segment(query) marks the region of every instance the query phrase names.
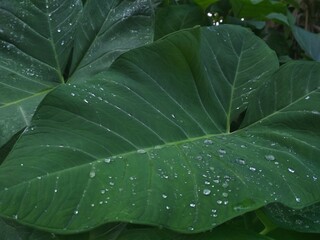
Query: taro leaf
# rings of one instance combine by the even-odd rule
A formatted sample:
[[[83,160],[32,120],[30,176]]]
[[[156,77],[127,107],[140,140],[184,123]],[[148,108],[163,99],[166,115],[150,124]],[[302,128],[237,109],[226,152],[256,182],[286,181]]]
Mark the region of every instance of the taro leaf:
[[[195,0],[193,1],[204,9],[208,8],[209,6],[219,1],[220,0]]]
[[[47,96],[41,104],[31,124],[0,167],[0,212],[2,216],[14,218],[19,222],[56,232],[67,233],[83,231],[108,222],[129,222],[162,226],[182,232],[197,232],[207,230],[232,218],[274,202],[280,202],[292,208],[302,208],[320,200],[319,184],[320,166],[318,159],[320,148],[319,62],[300,62],[282,66],[278,72],[277,58],[264,42],[248,30],[237,26],[223,25],[219,27],[199,28],[179,31],[148,46],[133,50],[119,57],[108,71],[83,84],[61,86]],[[230,132],[231,123],[247,109],[243,123],[244,128]]]
[[[292,230],[292,231],[287,230],[285,229],[279,228],[269,233],[268,236],[269,236],[273,239],[278,240],[318,240],[320,235],[319,234],[309,233],[303,233]]]
[[[280,204],[273,203],[265,207],[265,211],[270,218],[280,227],[293,230],[303,232],[320,233],[320,203],[315,204],[302,209],[294,209],[288,208]]]
[[[73,31],[74,27],[70,25],[77,17],[81,8],[81,2],[75,0],[65,1],[60,0],[56,1],[41,2],[2,0],[0,3],[0,117],[0,147],[10,139],[15,134],[23,128],[28,125],[36,107],[45,95],[58,84],[64,82],[62,75],[71,49]]]
[[[320,34],[313,33],[305,30],[299,27],[295,26],[292,25],[291,28],[295,38],[299,44],[301,48],[305,51],[306,54],[314,60],[320,62]]]
[[[183,29],[196,26],[197,25],[202,25],[200,26],[206,25],[207,21],[202,9],[199,6],[190,4],[180,4],[178,5],[170,5],[162,7],[157,8],[156,14],[155,35],[155,39],[158,39],[170,33]]]
[[[281,2],[268,0],[230,0],[232,7],[234,13],[237,17],[252,18],[259,20],[264,20],[272,18],[273,19],[278,19],[283,22],[283,15],[276,15],[280,13],[285,14],[286,14],[287,11],[286,4]],[[271,14],[273,15],[268,15]]]
[[[181,234],[171,231],[153,228],[141,229],[130,229],[124,232],[117,238],[114,240],[138,240],[142,239],[147,240],[197,240],[226,240],[224,239],[233,240],[272,240],[272,238],[255,233],[248,230],[239,229],[226,226],[220,226],[209,232],[202,233],[196,234]]]
[[[12,221],[6,220],[0,218],[0,228],[1,234],[0,239],[3,240],[47,240],[51,239],[60,240],[60,239],[49,233],[39,231],[23,226],[17,224]]]
[[[93,75],[108,68],[113,61],[122,53],[136,47],[152,42],[153,38],[153,16],[151,2],[148,0],[119,0],[109,1],[93,0],[87,2],[84,7],[83,11],[77,31],[75,44],[73,54],[73,58],[71,67],[72,79],[78,81],[84,81]]]
[[[74,58],[76,63],[82,58],[76,81],[81,81],[80,75],[84,78],[105,68],[122,52],[149,42],[153,35],[151,28],[152,22],[151,4],[146,0],[128,1],[91,1],[86,4],[84,10],[81,1],[73,0],[62,0],[42,2],[2,0],[0,4],[0,141],[0,147],[19,131],[28,125],[36,108],[45,95],[60,83],[64,83],[68,74],[70,55],[74,39],[75,43]],[[76,27],[78,34],[74,37]],[[78,26],[79,17],[81,24]],[[73,68],[78,66],[74,63]],[[86,73],[82,72],[81,67]]]

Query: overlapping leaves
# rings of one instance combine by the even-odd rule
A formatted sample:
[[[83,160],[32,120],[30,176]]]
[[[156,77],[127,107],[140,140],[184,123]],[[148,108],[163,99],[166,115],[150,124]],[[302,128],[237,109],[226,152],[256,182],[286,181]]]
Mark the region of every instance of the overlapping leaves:
[[[83,6],[80,0],[31,1],[3,0],[0,4],[0,130],[0,147],[8,141],[11,137],[29,124],[35,110],[39,103],[47,93],[54,89],[58,85],[67,81],[71,74],[78,74],[76,82],[91,76],[102,69],[106,69],[116,57],[125,51],[145,44],[152,41],[153,33],[152,27],[153,17],[151,4],[148,0],[126,1],[90,1]],[[91,13],[96,10],[96,14]],[[81,72],[85,68],[85,73]]]
[[[119,58],[107,72],[102,73],[89,82],[77,85],[69,84],[58,88],[43,100],[31,124],[0,168],[0,211],[2,215],[36,227],[63,233],[83,231],[108,222],[122,221],[157,225],[184,232],[195,232],[208,230],[234,217],[273,202],[279,202],[292,208],[305,207],[319,201],[319,163],[316,158],[319,154],[319,81],[320,68],[318,63],[304,62],[290,63],[278,69],[276,56],[264,43],[247,30],[239,27],[225,25],[221,27],[199,28],[178,32],[151,45],[130,51]]]

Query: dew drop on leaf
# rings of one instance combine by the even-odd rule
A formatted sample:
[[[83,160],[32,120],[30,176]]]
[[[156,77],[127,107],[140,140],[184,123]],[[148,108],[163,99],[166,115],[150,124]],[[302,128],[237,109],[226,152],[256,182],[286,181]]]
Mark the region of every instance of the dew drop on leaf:
[[[143,154],[147,152],[143,149],[139,149],[138,148],[137,153]]]
[[[209,139],[205,139],[207,140],[204,140],[204,144],[206,145],[210,145],[213,144],[213,141]]]
[[[270,155],[272,154],[269,155],[265,155],[265,159],[269,161],[274,161],[275,159],[274,155]]]
[[[206,189],[204,189],[203,192],[204,195],[206,196],[210,195],[211,191],[212,190]]]
[[[234,161],[237,161],[235,162],[241,165],[245,165],[246,164],[245,160],[241,159],[242,158],[238,158]]]
[[[290,168],[288,168],[288,170],[290,173],[294,173],[296,171],[294,169]]]
[[[193,208],[197,205],[194,203],[190,203],[189,206]]]
[[[90,171],[89,176],[91,177],[89,178],[94,178],[96,174],[95,175],[95,171]]]
[[[226,154],[226,150],[222,149],[220,149],[217,151],[221,154]]]
[[[252,167],[250,167],[249,170],[255,172],[256,170],[256,168]]]

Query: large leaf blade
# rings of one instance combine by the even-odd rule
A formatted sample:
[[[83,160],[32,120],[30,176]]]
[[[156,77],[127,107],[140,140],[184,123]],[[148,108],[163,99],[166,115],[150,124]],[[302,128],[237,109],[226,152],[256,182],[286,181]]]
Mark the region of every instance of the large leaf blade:
[[[58,232],[68,232],[83,231],[106,222],[129,221],[162,226],[184,232],[204,231],[243,213],[253,210],[272,202],[280,202],[294,208],[304,207],[318,201],[320,197],[318,192],[319,166],[314,156],[319,156],[318,125],[306,124],[301,127],[279,113],[271,111],[266,114],[271,117],[254,119],[246,128],[230,133],[231,120],[239,109],[257,112],[254,107],[261,94],[255,90],[271,77],[276,82],[278,72],[273,74],[278,64],[267,65],[263,61],[273,60],[274,54],[249,31],[233,26],[224,26],[219,28],[193,29],[172,35],[152,45],[129,52],[118,59],[109,71],[86,84],[62,86],[57,89],[44,100],[30,126],[0,169],[0,204],[1,214],[38,227]],[[296,101],[289,102],[287,107],[298,118],[303,118],[303,109],[307,106],[319,112],[319,106],[303,98],[311,93],[318,100],[318,63],[309,63],[316,69],[308,75],[313,85],[304,80],[300,83],[310,87],[295,97]],[[289,134],[314,143],[310,146],[294,140],[290,142],[285,137]],[[314,113],[310,119],[314,122],[319,121],[319,115]],[[176,67],[175,71],[169,73],[168,68],[174,63]],[[306,72],[308,63],[300,63],[300,67]],[[292,74],[292,68],[285,66],[283,71]],[[170,49],[169,54],[159,55],[163,49]],[[290,83],[290,78],[285,78],[282,84]],[[288,124],[279,132],[280,124]],[[274,133],[282,137],[269,138]],[[252,42],[257,42],[256,48],[252,48]],[[156,61],[157,67],[148,63]],[[302,87],[293,84],[294,89]],[[20,202],[17,206],[11,202]]]

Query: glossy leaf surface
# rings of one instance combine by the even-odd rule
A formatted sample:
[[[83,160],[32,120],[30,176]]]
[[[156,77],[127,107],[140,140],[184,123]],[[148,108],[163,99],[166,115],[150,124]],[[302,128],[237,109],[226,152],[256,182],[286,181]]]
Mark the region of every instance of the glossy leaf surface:
[[[54,88],[58,84],[64,82],[62,74],[71,48],[73,31],[73,27],[68,24],[76,19],[79,13],[80,8],[79,1],[57,1],[48,3],[42,2],[33,3],[29,1],[22,2],[7,0],[0,1],[0,116],[0,146],[4,144],[16,133],[24,127],[28,125],[34,112],[36,107],[49,90]],[[62,35],[65,39],[62,45]],[[59,22],[65,18],[64,22]]]
[[[44,96],[58,85],[67,81],[69,76],[70,65],[69,61],[73,61],[73,69],[78,73],[77,82],[107,68],[111,62],[123,52],[151,41],[153,37],[153,16],[151,4],[148,0],[126,1],[91,1],[85,4],[84,9],[81,1],[73,0],[39,1],[34,2],[30,1],[2,0],[0,4],[0,147],[4,144],[14,135],[29,124],[35,110]]]
[[[70,84],[59,87],[44,99],[31,124],[0,168],[0,211],[2,216],[12,217],[23,223],[57,232],[70,233],[90,229],[104,223],[121,221],[162,226],[182,232],[198,232],[208,230],[246,212],[253,210],[272,202],[280,202],[292,208],[306,207],[320,199],[319,187],[320,167],[317,157],[320,153],[319,129],[319,85],[320,64],[310,62],[300,62],[284,65],[279,70],[276,55],[250,31],[240,27],[224,25],[220,27],[198,28],[178,32],[148,46],[130,51],[118,58],[108,71],[100,74],[88,83],[75,85]],[[231,127],[236,121],[240,121],[232,131]],[[238,118],[245,113],[244,119]]]
[[[150,0],[123,0],[109,1],[93,0],[86,3],[83,10],[83,13],[79,21],[80,23],[77,29],[76,39],[74,47],[71,71],[73,73],[72,78],[78,82],[84,81],[103,70],[106,70],[117,57],[124,52],[136,47],[152,42],[153,38],[153,11]]]

